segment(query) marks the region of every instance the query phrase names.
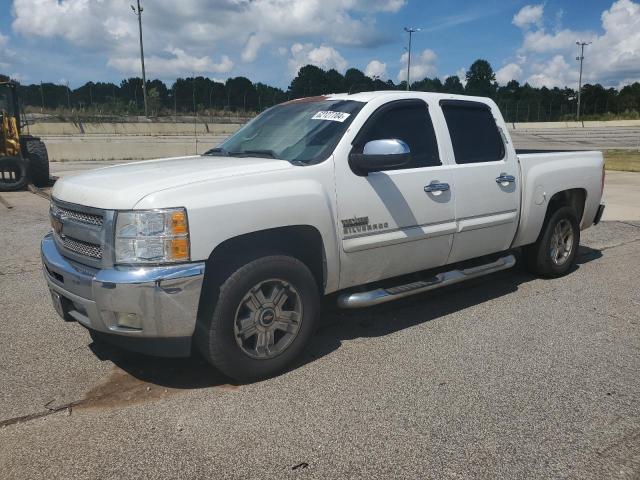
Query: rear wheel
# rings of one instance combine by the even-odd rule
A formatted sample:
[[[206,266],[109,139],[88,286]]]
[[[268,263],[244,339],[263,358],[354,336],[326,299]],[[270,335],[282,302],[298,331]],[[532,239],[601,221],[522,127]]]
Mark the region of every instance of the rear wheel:
[[[27,173],[27,168],[26,161],[20,157],[0,157],[0,192],[4,192],[20,190],[26,186],[28,180]]]
[[[543,277],[551,278],[566,275],[573,265],[579,244],[580,230],[575,210],[570,207],[562,207],[550,215],[538,240],[533,244],[525,247],[525,259],[529,270]]]
[[[225,374],[239,381],[248,381],[271,376],[283,370],[300,354],[315,330],[320,311],[320,296],[314,277],[306,265],[293,257],[274,255],[252,261],[239,268],[222,283],[215,306],[209,318],[202,319],[196,341],[201,352],[210,363]]]
[[[25,145],[27,155],[29,159],[29,173],[32,183],[37,187],[46,187],[49,183],[49,161],[46,146],[41,140],[28,140]]]

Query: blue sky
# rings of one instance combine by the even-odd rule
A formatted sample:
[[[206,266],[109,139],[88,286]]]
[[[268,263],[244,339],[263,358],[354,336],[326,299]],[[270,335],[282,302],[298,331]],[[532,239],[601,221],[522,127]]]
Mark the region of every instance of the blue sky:
[[[169,82],[179,76],[202,75],[221,80],[239,75],[285,88],[300,66],[309,63],[343,71],[350,66],[397,81],[404,79],[406,35],[402,27],[412,26],[424,29],[414,36],[412,79],[461,74],[477,58],[489,59],[501,84],[512,78],[538,86],[572,86],[577,82],[576,39],[594,42],[586,50],[585,81],[614,86],[640,80],[640,2],[632,0],[602,1],[549,0],[543,3],[514,0],[458,1],[370,0],[143,0],[144,14],[145,51],[150,78],[160,78]],[[73,88],[89,80],[118,81],[125,77],[140,75],[136,17],[130,9],[131,0],[0,0],[3,12],[12,12],[0,18],[0,71],[27,83],[43,81],[68,82]]]

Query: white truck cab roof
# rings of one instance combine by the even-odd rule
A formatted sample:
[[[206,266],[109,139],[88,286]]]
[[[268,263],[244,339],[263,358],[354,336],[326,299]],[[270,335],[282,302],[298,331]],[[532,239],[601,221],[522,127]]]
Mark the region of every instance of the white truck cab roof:
[[[385,90],[381,91],[376,91],[355,93],[351,94],[347,93],[334,93],[323,96],[326,100],[338,100],[343,99],[364,102],[370,102],[382,98],[388,98],[389,100],[411,98],[421,98],[432,101],[447,100],[454,100],[475,101],[488,104],[493,104],[491,99],[484,97],[477,97],[465,95],[460,95],[445,93],[424,92],[416,91],[392,90]]]

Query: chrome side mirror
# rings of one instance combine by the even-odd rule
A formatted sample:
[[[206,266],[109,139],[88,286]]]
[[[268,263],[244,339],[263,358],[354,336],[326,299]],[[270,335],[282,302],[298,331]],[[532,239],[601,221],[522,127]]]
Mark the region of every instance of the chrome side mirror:
[[[396,139],[384,139],[380,140],[375,140],[367,142],[364,147],[363,152],[364,155],[388,155],[409,154],[410,150],[409,146],[404,141]]]
[[[351,153],[349,159],[352,166],[358,174],[365,175],[371,172],[387,170],[402,167],[411,161],[411,154],[409,146],[403,141],[398,139],[382,139],[380,140],[373,140],[366,143],[362,153]]]

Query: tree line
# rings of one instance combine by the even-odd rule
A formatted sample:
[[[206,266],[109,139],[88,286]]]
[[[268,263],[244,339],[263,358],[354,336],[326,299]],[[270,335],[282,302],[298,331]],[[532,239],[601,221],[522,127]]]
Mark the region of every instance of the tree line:
[[[173,115],[212,114],[219,111],[253,113],[290,99],[340,92],[354,93],[367,91],[406,89],[406,82],[395,83],[391,80],[368,77],[358,69],[350,68],[343,74],[334,69],[324,70],[312,64],[301,68],[286,90],[261,83],[254,83],[246,77],[231,77],[223,83],[202,76],[179,78],[169,87],[159,79],[147,81],[148,106],[151,116]],[[575,117],[577,105],[577,91],[572,88],[537,88],[513,80],[502,86],[497,84],[494,71],[487,60],[478,59],[469,67],[464,84],[458,76],[449,76],[442,81],[438,78],[425,78],[411,84],[411,90],[485,96],[494,99],[508,122],[568,120]],[[140,115],[143,111],[142,78],[133,77],[124,80],[119,84],[104,82],[89,82],[73,90],[65,85],[46,83],[19,86],[23,104],[44,111],[65,110],[79,112],[126,115]],[[640,118],[640,83],[636,82],[620,89],[606,88],[599,84],[585,84],[582,89],[581,118]]]

